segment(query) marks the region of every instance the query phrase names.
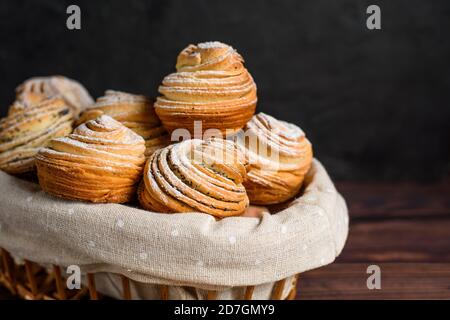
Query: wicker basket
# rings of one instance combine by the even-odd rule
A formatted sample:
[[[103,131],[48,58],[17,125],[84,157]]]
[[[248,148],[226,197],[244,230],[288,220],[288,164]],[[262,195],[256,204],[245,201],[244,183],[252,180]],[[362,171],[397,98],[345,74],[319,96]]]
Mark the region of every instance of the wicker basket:
[[[149,214],[141,209],[117,205],[99,206],[58,201],[42,192],[36,185],[22,181],[0,172],[0,183],[5,191],[0,196],[0,239],[1,257],[0,283],[14,294],[26,299],[98,299],[106,296],[125,299],[253,299],[293,299],[296,295],[299,273],[331,263],[343,248],[348,232],[348,214],[345,202],[335,189],[325,170],[316,159],[307,177],[306,188],[302,196],[293,201],[275,215],[266,215],[260,220],[253,218],[231,218],[216,222],[205,214],[175,215]],[[99,235],[107,235],[116,220],[125,217],[133,228],[123,229],[115,237],[120,240],[112,244],[109,237],[100,237],[94,249],[88,247],[83,237],[83,244],[70,245],[71,241],[78,241],[81,232],[90,226],[89,236],[94,229]],[[62,267],[76,263],[80,265],[84,275],[82,290],[67,290]],[[154,245],[154,257],[144,262],[135,259],[137,251],[128,251],[126,240],[135,238]],[[202,269],[201,277],[191,274],[200,269],[184,253],[193,246],[206,252],[209,264]],[[195,243],[174,242],[167,230],[171,230],[173,224],[180,226],[186,234],[202,235]],[[163,256],[158,262],[156,272],[149,264],[164,253],[156,248],[169,248],[174,252],[182,263],[174,273],[172,255]],[[235,243],[236,237],[228,237],[227,229],[236,232],[238,227],[243,240],[228,253],[218,256],[218,252],[227,252],[230,244],[222,239]],[[264,259],[263,269],[255,264],[253,259]],[[72,211],[74,206],[77,210],[76,218],[64,213]],[[268,230],[277,234],[268,241]],[[24,199],[34,199],[33,207],[28,204]],[[300,247],[310,244],[307,253]],[[103,256],[112,253],[101,248],[113,250],[114,256]],[[61,224],[75,229],[61,228]],[[155,231],[148,234],[149,226]],[[71,255],[71,249],[75,250],[76,255]],[[62,251],[69,247],[69,253]],[[122,249],[118,255],[117,248]]]
[[[87,273],[87,286],[77,290],[67,290],[65,284],[65,280],[62,276],[61,268],[53,264],[51,272],[46,269],[31,261],[25,260],[23,265],[17,264],[7,250],[1,249],[1,255],[0,284],[10,291],[10,293],[26,300],[78,300],[83,299],[98,300],[106,297],[98,292],[97,293],[94,273]],[[122,275],[116,275],[121,281],[122,286],[121,291],[122,299],[128,300],[133,299],[130,288],[130,279]],[[274,300],[280,300],[286,284],[287,279],[283,279],[275,283],[271,297]],[[291,300],[296,298],[298,275],[293,278],[292,288],[285,300]],[[169,287],[165,285],[160,285],[159,290],[161,300],[170,300]],[[244,300],[251,300],[255,286],[247,286],[241,299]],[[207,300],[215,300],[217,296],[217,291],[208,291],[207,296]]]

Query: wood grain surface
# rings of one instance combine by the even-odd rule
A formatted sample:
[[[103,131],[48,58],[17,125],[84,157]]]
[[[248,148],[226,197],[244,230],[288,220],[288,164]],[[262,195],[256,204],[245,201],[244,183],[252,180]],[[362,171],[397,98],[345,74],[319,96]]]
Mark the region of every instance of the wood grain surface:
[[[450,263],[378,263],[381,270],[381,290],[369,290],[366,285],[367,277],[369,276],[366,272],[368,263],[336,263],[326,267],[305,273],[299,284],[296,299],[308,300],[313,299],[422,299],[450,299]]]
[[[303,274],[298,285],[297,299],[450,299],[450,184],[423,185],[415,184],[376,184],[342,183],[336,186],[346,199],[350,214],[350,231],[346,245],[340,257],[332,264]],[[365,273],[370,264],[377,264],[381,270],[381,290],[368,290],[366,283],[369,274]]]

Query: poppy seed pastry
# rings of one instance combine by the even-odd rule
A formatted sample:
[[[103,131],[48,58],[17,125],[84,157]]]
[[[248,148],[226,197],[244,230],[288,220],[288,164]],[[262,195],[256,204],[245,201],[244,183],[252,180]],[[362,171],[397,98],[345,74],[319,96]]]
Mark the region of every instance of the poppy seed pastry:
[[[260,112],[251,119],[237,137],[237,144],[246,151],[249,162],[249,168],[247,174],[247,179],[244,184],[251,203],[262,205],[281,203],[295,196],[301,188],[304,178],[312,163],[312,145],[306,138],[304,132],[298,127],[292,124],[278,120],[273,117]]]
[[[35,166],[35,161],[34,157],[40,148],[46,146],[51,139],[68,135],[72,130],[72,112],[63,99],[58,98],[44,100],[30,109],[17,110],[11,113],[6,117],[0,120],[0,169],[11,174],[19,174],[33,171]]]
[[[136,95],[118,91],[107,90],[104,96],[97,99],[96,103],[82,114],[77,122],[80,124],[88,120],[96,118],[101,115],[107,115],[113,118],[132,130],[144,138],[146,147],[145,157],[148,157],[156,150],[166,146],[170,143],[170,138],[167,132],[162,125],[154,110],[152,99],[142,95]]]
[[[94,103],[93,99],[88,92],[79,82],[62,76],[47,76],[45,77],[34,77],[27,80],[16,88],[16,97],[18,101],[22,102],[22,105],[16,105],[19,107],[33,106],[37,100],[45,98],[61,97],[72,110],[73,115],[75,118],[86,108]]]
[[[190,45],[180,52],[176,66],[177,72],[170,74],[164,78],[158,91],[163,95],[158,97],[155,106],[156,111],[163,124],[170,133],[179,128],[184,128],[194,135],[194,121],[201,121],[202,127],[202,133],[209,129],[218,129],[221,134],[232,135],[244,126],[250,119],[255,111],[257,101],[256,86],[252,77],[243,64],[244,60],[231,46],[218,42],[207,42],[196,45]]]
[[[181,142],[156,151],[147,161],[144,171],[144,177],[138,191],[138,197],[141,204],[145,209],[165,213],[188,212],[203,212],[219,218],[242,215],[248,206],[249,201],[243,184],[246,174],[246,161],[244,156],[233,142],[220,139],[199,140],[194,139]]]
[[[20,113],[30,109],[31,108],[37,105],[46,100],[51,99],[51,98],[46,97],[43,95],[31,92],[27,92],[20,95],[20,97],[15,100],[13,104],[9,107],[8,111],[8,115],[12,115],[16,113]],[[59,98],[63,100],[60,96]],[[58,97],[53,97],[56,98]]]
[[[136,186],[140,179],[145,160],[145,143],[142,137],[109,116],[102,115],[96,119],[87,121],[79,126],[68,137],[53,139],[47,148],[41,149],[36,157],[36,161],[39,183],[44,191],[57,196],[70,199],[94,202],[108,202],[121,203],[130,201],[135,194]]]

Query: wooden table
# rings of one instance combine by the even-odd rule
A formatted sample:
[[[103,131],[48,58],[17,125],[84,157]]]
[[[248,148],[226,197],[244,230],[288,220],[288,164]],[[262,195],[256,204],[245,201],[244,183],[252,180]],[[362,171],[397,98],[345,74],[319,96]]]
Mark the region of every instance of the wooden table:
[[[347,201],[350,213],[350,234],[343,252],[336,262],[328,266],[302,274],[299,283],[297,299],[437,299],[450,298],[450,184],[431,185],[385,184],[338,183],[337,187]],[[368,266],[374,264],[379,265],[381,269],[381,290],[369,290],[366,285],[368,275],[366,271]],[[13,299],[6,291],[0,288],[0,299]]]
[[[345,247],[340,257],[332,265],[304,273],[299,281],[297,299],[450,299],[450,184],[428,185],[398,184],[394,185],[382,184],[378,185],[350,183],[341,183],[336,185],[347,201],[350,214],[350,233]],[[381,290],[368,290],[366,283],[368,276],[367,267],[374,264],[381,268]]]

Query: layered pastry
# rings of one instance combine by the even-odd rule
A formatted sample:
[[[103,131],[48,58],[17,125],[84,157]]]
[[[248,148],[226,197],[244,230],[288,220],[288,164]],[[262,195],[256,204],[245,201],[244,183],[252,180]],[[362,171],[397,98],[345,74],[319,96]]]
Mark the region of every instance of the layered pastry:
[[[8,115],[12,115],[16,113],[21,113],[28,110],[44,101],[53,98],[49,98],[43,95],[31,92],[27,92],[20,95],[9,108],[8,111]]]
[[[137,184],[141,177],[145,159],[145,143],[142,137],[109,116],[103,115],[95,119],[87,121],[76,128],[68,137],[53,139],[47,148],[41,149],[36,157],[36,161],[39,183],[44,191],[57,196],[70,199],[94,202],[108,202],[121,203],[130,201],[135,193]]]
[[[194,139],[181,142],[156,151],[147,161],[144,171],[144,177],[138,191],[139,200],[144,208],[153,211],[165,213],[188,212],[203,212],[219,218],[241,215],[245,212],[249,202],[243,183],[246,175],[246,160],[244,156],[233,142],[220,139],[199,140]]]
[[[33,107],[28,109],[16,110],[12,112],[6,117],[0,120],[0,169],[12,174],[20,174],[34,170],[35,162],[34,157],[40,148],[46,146],[51,139],[68,135],[72,130],[72,111],[62,98],[54,98],[44,100]]]
[[[259,113],[251,119],[237,137],[237,144],[246,151],[249,162],[249,169],[247,173],[247,179],[244,184],[251,203],[263,205],[281,203],[295,196],[301,188],[305,175],[311,166],[312,158],[312,146],[301,129],[294,125],[274,118],[263,113]]]
[[[218,129],[221,134],[229,135],[233,134],[243,127],[250,119],[255,111],[257,101],[256,86],[251,75],[244,66],[242,57],[231,46],[218,42],[208,42],[186,47],[178,56],[176,67],[177,72],[170,74],[164,78],[159,90],[162,96],[158,97],[155,106],[156,111],[163,124],[170,133],[179,128],[186,128],[193,135],[199,131],[201,126],[201,134],[209,129]],[[198,130],[194,131],[197,123]]]
[[[13,105],[11,112],[15,112],[15,108],[24,108],[32,106],[46,98],[61,97],[72,110],[73,117],[76,117],[86,108],[94,103],[93,99],[85,88],[77,81],[61,76],[50,76],[46,77],[35,77],[27,80],[16,88],[17,101],[22,103]]]
[[[110,116],[123,124],[144,138],[146,146],[146,157],[150,156],[154,151],[170,144],[170,138],[167,132],[162,125],[154,110],[153,101],[147,97],[142,95],[137,95],[116,91],[108,90],[103,97],[98,98],[96,102],[92,107],[87,109],[81,116],[77,123],[82,123],[90,119],[94,119],[103,114]]]

